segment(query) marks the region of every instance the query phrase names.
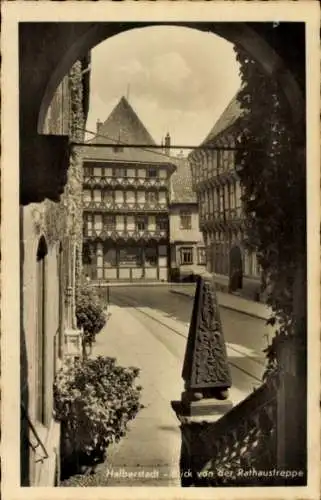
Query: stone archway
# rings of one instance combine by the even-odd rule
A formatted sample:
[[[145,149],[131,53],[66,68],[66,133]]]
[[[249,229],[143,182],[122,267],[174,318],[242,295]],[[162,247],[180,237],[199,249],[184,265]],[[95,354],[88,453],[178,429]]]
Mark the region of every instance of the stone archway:
[[[261,65],[263,70],[272,78],[279,80],[293,111],[293,118],[298,124],[302,118],[298,107],[302,100],[302,96],[298,83],[293,76],[282,59],[267,40],[267,36],[261,34],[250,26],[250,23],[185,23],[171,22],[162,23],[158,22],[144,23],[128,23],[81,23],[84,28],[73,37],[68,37],[66,51],[59,54],[59,44],[58,51],[59,57],[46,85],[40,104],[37,126],[38,133],[42,133],[46,114],[54,93],[60,82],[70,69],[74,62],[84,57],[90,50],[103,41],[126,31],[153,26],[171,26],[184,27],[212,33],[221,37],[235,45],[239,45],[255,60]],[[66,30],[62,33],[66,40]],[[75,25],[78,23],[69,23]]]
[[[53,23],[21,23],[19,30],[19,48],[20,70],[19,88],[20,106],[20,161],[21,183],[21,203],[26,204],[35,201],[41,201],[47,197],[58,200],[61,188],[65,183],[69,160],[69,145],[67,136],[49,136],[43,135],[46,112],[56,89],[63,78],[77,60],[85,60],[92,48],[108,38],[129,30],[154,26],[173,26],[189,28],[215,34],[236,45],[243,47],[262,67],[266,74],[280,83],[291,109],[293,120],[297,127],[299,137],[304,141],[305,114],[304,81],[304,27],[299,23],[287,23],[284,29],[282,22],[276,29],[273,23],[229,23],[153,22],[135,23],[131,22]],[[293,40],[299,40],[298,45],[293,48]],[[291,44],[286,43],[291,40]]]

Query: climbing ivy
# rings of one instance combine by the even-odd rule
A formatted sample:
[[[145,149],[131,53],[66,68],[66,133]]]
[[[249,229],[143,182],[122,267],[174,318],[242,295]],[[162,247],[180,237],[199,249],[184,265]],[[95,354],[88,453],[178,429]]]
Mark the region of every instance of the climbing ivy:
[[[242,199],[244,206],[247,240],[247,245],[257,251],[258,261],[263,271],[263,284],[268,293],[267,303],[271,306],[273,313],[268,323],[278,326],[276,335],[266,352],[269,363],[266,375],[277,366],[279,347],[285,338],[295,333],[298,311],[294,309],[298,267],[302,270],[305,264],[306,247],[305,208],[305,164],[304,155],[298,148],[297,135],[285,96],[276,79],[269,78],[262,70],[258,63],[254,62],[241,48],[235,48],[237,59],[240,64],[240,73],[243,85],[237,95],[243,112],[238,141],[239,149],[236,156],[236,162],[239,167],[238,171],[244,191]],[[305,301],[304,290],[302,290],[302,300]]]

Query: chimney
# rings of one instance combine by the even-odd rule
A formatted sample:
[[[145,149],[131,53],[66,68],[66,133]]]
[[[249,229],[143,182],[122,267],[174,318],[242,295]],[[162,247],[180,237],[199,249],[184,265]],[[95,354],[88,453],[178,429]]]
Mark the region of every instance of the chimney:
[[[98,119],[96,123],[96,130],[97,134],[99,133],[101,128],[102,122]]]
[[[171,139],[169,134],[168,131],[165,137],[165,153],[168,155],[170,155],[170,153]]]

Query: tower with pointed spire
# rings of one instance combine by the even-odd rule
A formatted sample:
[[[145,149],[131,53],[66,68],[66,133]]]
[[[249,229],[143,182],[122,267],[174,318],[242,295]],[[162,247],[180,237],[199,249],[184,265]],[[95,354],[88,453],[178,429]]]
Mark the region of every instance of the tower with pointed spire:
[[[84,175],[83,180],[84,264],[85,272],[94,280],[112,280],[133,281],[140,280],[167,281],[169,270],[169,209],[168,205],[170,178],[176,167],[175,162],[158,149],[154,140],[126,98],[123,96],[104,122],[97,121],[97,134],[84,149],[83,158]],[[170,146],[169,133],[165,140],[165,145]]]

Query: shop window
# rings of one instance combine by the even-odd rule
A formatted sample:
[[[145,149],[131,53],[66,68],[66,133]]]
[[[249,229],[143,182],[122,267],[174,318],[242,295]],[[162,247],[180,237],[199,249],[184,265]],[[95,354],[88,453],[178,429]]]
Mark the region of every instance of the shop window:
[[[104,257],[104,267],[107,268],[111,268],[116,267],[117,263],[116,250],[115,248],[108,248],[105,250]]]
[[[122,267],[141,267],[142,265],[142,248],[137,246],[127,246],[129,247],[119,249],[119,266]]]
[[[189,265],[193,264],[193,248],[191,247],[184,247],[180,249],[180,264],[183,265]]]
[[[188,230],[192,228],[192,217],[191,212],[185,211],[181,211],[180,214],[180,229]]]
[[[146,247],[145,250],[145,265],[148,267],[156,267],[157,263],[157,248],[155,247]]]

